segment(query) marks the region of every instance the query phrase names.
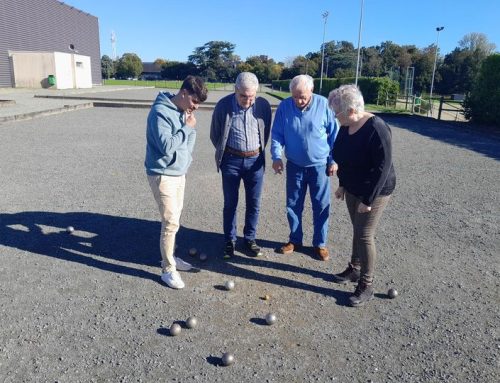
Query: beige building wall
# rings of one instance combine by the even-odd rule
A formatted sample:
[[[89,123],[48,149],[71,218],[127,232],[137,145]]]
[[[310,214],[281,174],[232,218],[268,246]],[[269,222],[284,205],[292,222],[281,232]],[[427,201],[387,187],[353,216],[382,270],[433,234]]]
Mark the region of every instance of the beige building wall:
[[[47,77],[50,75],[55,73],[55,61],[54,54],[49,52],[16,52],[11,54],[14,77],[14,87],[31,88],[43,88],[48,87]]]
[[[87,88],[92,88],[91,59],[89,56],[58,52],[9,52],[13,68],[14,79],[13,80],[15,87],[32,88],[47,88],[51,87],[58,89]],[[52,87],[48,82],[48,75],[54,75],[57,83]]]

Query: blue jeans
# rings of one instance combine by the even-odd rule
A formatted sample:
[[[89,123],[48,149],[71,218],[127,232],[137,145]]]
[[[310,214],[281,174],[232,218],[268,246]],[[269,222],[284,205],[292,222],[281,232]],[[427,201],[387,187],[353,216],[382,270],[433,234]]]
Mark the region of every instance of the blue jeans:
[[[263,182],[264,170],[264,153],[251,157],[244,158],[229,153],[225,153],[221,164],[222,182],[224,199],[223,218],[223,223],[224,237],[225,241],[236,241],[237,232],[236,228],[237,220],[237,209],[240,183],[242,179],[245,190],[246,207],[245,218],[245,223],[243,232],[245,240],[255,240],[260,210],[260,205]]]
[[[287,216],[290,228],[290,234],[289,241],[295,244],[302,244],[303,239],[302,216],[306,192],[308,187],[312,204],[314,233],[313,234],[313,246],[318,247],[326,247],[330,207],[330,180],[326,173],[326,164],[318,166],[308,167],[301,167],[287,160],[286,169],[286,199]]]

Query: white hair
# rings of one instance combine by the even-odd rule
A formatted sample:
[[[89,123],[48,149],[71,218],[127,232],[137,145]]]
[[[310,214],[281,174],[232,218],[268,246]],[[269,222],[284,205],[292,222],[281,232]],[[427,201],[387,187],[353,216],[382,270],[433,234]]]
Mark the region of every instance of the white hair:
[[[343,112],[347,112],[350,110],[357,112],[364,112],[364,101],[363,96],[361,92],[356,85],[352,84],[347,85],[343,85],[333,90],[329,93],[328,100],[330,108],[339,113]]]
[[[304,75],[298,75],[293,78],[290,83],[290,92],[294,92],[292,91],[299,88],[302,89],[306,89],[312,91],[313,91],[314,87],[314,81],[312,77],[308,75],[302,74]]]
[[[250,72],[240,72],[236,79],[235,86],[237,90],[249,89],[247,90],[254,90],[256,91],[258,89],[259,83],[258,79],[255,74],[254,74]]]

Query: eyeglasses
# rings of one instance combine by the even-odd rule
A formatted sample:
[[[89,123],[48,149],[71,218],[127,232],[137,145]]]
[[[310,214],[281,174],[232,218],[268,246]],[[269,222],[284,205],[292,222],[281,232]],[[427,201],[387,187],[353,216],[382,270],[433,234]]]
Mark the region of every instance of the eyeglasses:
[[[346,113],[345,109],[344,111],[343,111],[336,113],[335,112],[335,117],[337,117],[344,113]]]

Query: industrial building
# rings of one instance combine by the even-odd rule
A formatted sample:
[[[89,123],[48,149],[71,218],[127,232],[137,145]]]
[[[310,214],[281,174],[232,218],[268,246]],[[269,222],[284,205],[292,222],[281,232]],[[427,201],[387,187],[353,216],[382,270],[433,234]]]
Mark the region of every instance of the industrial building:
[[[101,72],[98,18],[57,0],[0,0],[0,87],[26,87],[30,88],[47,87],[56,87],[60,89],[71,88],[90,87],[94,84],[101,84],[102,79]]]

